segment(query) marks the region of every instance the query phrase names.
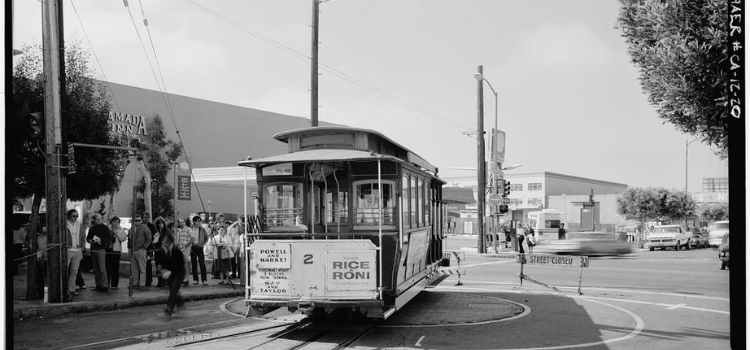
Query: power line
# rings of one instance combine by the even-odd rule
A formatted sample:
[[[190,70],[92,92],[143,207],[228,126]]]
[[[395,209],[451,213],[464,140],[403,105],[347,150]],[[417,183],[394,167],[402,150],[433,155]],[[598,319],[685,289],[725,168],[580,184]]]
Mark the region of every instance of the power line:
[[[206,210],[199,188],[192,170],[192,165],[189,159],[187,151],[181,138],[174,114],[174,111],[167,95],[166,99],[177,135],[180,142],[180,146],[182,149],[192,178],[204,213]],[[142,15],[144,24],[146,28],[151,46],[162,82],[165,92],[167,91],[166,82],[162,74],[162,72],[152,37],[148,26],[148,22],[142,5],[141,0],[138,0]]]
[[[106,77],[106,75],[94,48],[88,35],[73,1],[74,0],[70,0],[71,5],[77,18],[77,19],[91,50],[95,60],[101,72],[105,82],[111,94],[118,112],[121,112],[118,101],[115,97],[109,81]]]
[[[370,92],[380,95],[393,101],[411,110],[431,118],[436,119],[470,130],[474,130],[475,128],[466,126],[458,123],[450,119],[439,116],[421,107],[415,107],[402,100],[394,95],[376,87],[353,76],[328,65],[320,63],[319,65],[326,71],[339,78],[355,85]],[[228,23],[241,31],[282,50],[299,59],[301,59],[308,63],[312,60],[310,57],[282,43],[246,28],[229,18],[199,4],[192,0],[184,0],[203,11],[208,13],[217,18]]]
[[[159,74],[162,80],[161,85],[155,71],[154,67],[149,58],[148,53],[134,19],[127,0],[123,1],[135,30],[153,75],[157,83],[157,87],[159,90],[161,95],[164,100],[173,123],[179,140],[179,144],[184,154],[190,170],[192,166],[189,160],[189,157],[181,137],[172,106],[166,93],[166,86],[158,60],[158,57],[148,27],[148,23],[142,5],[139,1],[144,24],[148,33],[150,44],[153,51]],[[196,188],[203,211],[205,211],[205,207],[197,183]]]

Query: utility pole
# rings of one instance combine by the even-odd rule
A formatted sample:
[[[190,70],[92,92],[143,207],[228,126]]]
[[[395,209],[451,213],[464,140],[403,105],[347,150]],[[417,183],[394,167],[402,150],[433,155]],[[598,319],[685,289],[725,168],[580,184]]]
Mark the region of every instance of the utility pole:
[[[47,217],[47,237],[49,249],[48,254],[48,271],[49,303],[59,303],[63,302],[64,293],[63,288],[68,276],[63,276],[64,266],[63,260],[67,251],[63,250],[61,237],[62,217],[61,212],[63,208],[61,187],[62,179],[60,159],[62,152],[61,103],[59,41],[58,0],[43,1],[43,65],[45,77],[44,93],[44,108],[46,148],[45,152],[47,188],[46,193]]]
[[[319,32],[319,8],[320,0],[312,0],[313,4],[312,19],[312,43],[311,66],[311,127],[318,127],[318,44],[319,40],[318,36]]]
[[[477,101],[478,105],[477,114],[477,127],[478,132],[477,136],[478,186],[477,194],[478,196],[478,235],[477,239],[478,253],[485,253],[485,245],[484,222],[485,207],[486,169],[485,164],[484,125],[483,80],[477,80]],[[483,74],[483,65],[478,65],[478,74]]]

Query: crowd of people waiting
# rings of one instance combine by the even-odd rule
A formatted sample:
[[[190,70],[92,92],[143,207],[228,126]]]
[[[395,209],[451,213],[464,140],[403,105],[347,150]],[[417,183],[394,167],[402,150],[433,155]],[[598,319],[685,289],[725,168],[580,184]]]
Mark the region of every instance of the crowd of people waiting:
[[[71,300],[82,290],[88,288],[80,272],[93,272],[95,285],[92,291],[105,292],[120,287],[120,260],[126,260],[123,247],[127,246],[131,261],[130,275],[133,288],[139,291],[150,287],[161,288],[170,288],[167,275],[182,277],[179,286],[188,286],[191,271],[194,286],[209,285],[208,277],[219,280],[219,285],[230,284],[234,278],[241,282],[244,252],[241,248],[245,221],[243,215],[235,222],[227,221],[223,213],[216,214],[216,221],[204,214],[194,215],[188,218],[178,218],[176,224],[158,216],[152,222],[148,213],[135,214],[130,229],[123,227],[120,217],[112,216],[107,224],[100,213],[92,213],[90,221],[82,218],[76,209],[69,209],[66,214],[65,236],[61,237],[67,253],[68,289],[67,299]],[[37,283],[43,285],[47,253],[46,232],[42,229],[38,235],[37,245]],[[28,239],[24,225],[14,225],[14,257],[21,261],[21,250]],[[182,253],[181,261],[184,266],[184,273],[174,275],[165,266],[172,266],[173,261],[167,252],[174,247]],[[18,262],[13,262],[14,273],[17,273]],[[209,272],[206,268],[207,262],[213,262]]]

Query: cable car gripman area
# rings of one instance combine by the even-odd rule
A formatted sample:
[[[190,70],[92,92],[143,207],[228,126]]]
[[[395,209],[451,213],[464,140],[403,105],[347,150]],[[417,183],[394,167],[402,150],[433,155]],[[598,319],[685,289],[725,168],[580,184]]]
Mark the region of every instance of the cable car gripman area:
[[[269,308],[282,307],[309,314],[345,309],[372,318],[386,318],[404,306],[425,287],[439,278],[438,267],[445,263],[443,256],[443,222],[445,218],[445,206],[442,200],[442,186],[446,183],[437,177],[437,168],[414,153],[380,133],[372,130],[344,127],[312,127],[279,133],[273,138],[288,144],[288,154],[237,162],[240,166],[256,168],[257,196],[248,197],[247,182],[245,188],[245,211],[248,222],[245,237],[245,299],[249,313],[259,313]],[[251,205],[253,214],[247,216]]]

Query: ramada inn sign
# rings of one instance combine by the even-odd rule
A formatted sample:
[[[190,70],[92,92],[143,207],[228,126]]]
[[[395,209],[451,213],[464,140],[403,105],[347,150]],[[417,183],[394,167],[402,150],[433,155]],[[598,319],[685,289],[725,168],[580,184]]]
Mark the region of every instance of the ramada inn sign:
[[[147,134],[145,116],[136,115],[124,113],[112,112],[110,110],[109,116],[110,132],[123,133],[139,136],[141,135],[146,136]]]

